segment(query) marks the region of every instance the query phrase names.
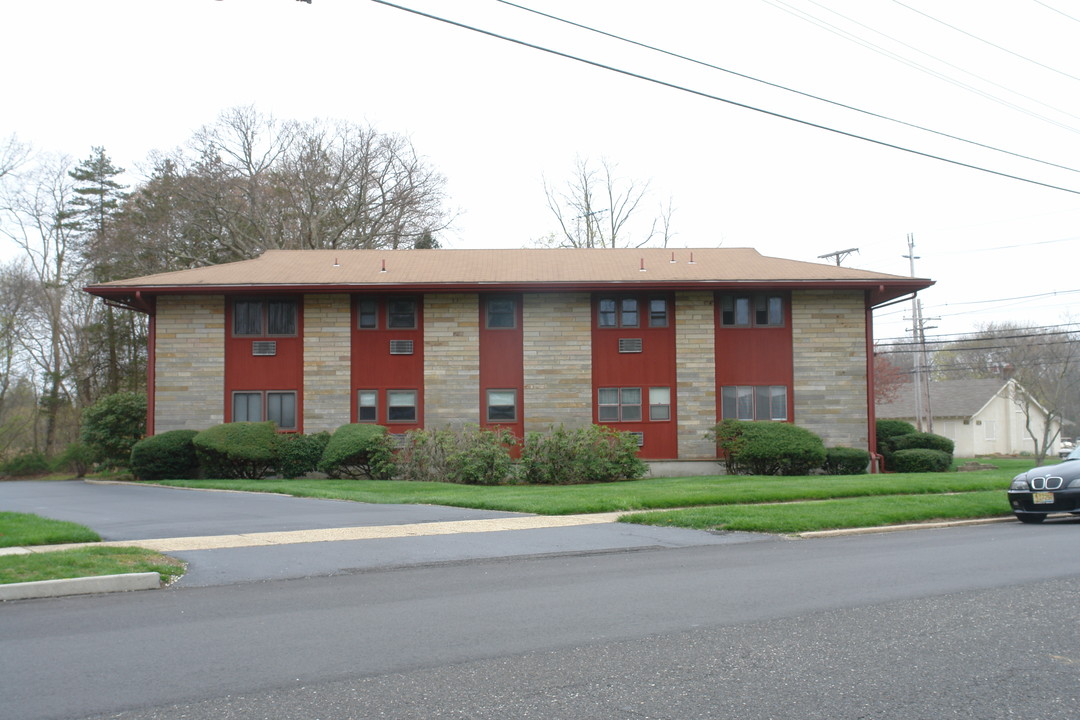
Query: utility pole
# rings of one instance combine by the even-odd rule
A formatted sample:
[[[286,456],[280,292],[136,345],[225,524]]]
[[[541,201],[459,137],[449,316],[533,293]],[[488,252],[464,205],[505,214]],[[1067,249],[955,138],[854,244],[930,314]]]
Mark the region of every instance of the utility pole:
[[[914,364],[914,380],[913,385],[915,404],[915,423],[918,431],[933,432],[933,420],[931,404],[929,362],[926,348],[925,333],[926,327],[922,312],[921,300],[912,298],[912,323],[913,341],[918,348]],[[920,258],[914,254],[914,236],[911,232],[907,236],[908,254],[903,256],[909,260],[911,277],[915,278],[915,260]]]
[[[844,259],[850,254],[859,252],[859,248],[850,248],[843,250],[837,251],[818,256],[819,259],[826,259],[834,257],[836,258],[836,265],[839,267]]]

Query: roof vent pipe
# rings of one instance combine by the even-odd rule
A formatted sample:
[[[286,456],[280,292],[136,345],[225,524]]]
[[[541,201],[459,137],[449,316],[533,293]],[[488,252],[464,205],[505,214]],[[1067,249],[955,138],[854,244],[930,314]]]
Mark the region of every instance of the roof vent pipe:
[[[380,272],[384,273],[387,272],[386,267],[386,262],[383,258]]]
[[[691,251],[690,256],[689,264],[695,264],[693,252],[692,253]]]
[[[675,254],[673,251],[671,254],[671,258],[669,262],[672,264],[676,263]]]
[[[644,260],[643,256],[640,260],[640,264],[639,271],[641,272],[645,272],[646,270],[645,266],[644,265]]]
[[[340,265],[337,257],[335,257],[332,267],[340,267]]]

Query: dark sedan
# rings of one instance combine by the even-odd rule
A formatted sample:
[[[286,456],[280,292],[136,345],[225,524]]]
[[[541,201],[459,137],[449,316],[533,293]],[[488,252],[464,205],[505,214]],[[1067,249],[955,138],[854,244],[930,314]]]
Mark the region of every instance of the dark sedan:
[[[1076,447],[1060,464],[1036,467],[1014,477],[1008,492],[1009,500],[1014,513],[1021,522],[1030,523],[1041,523],[1049,513],[1071,513],[1080,515],[1080,447]]]

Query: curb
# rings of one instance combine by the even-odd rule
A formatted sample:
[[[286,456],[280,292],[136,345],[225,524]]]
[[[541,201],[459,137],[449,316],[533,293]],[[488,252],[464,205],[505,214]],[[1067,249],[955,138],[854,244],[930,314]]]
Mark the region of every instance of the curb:
[[[156,589],[160,587],[161,580],[159,574],[155,572],[123,574],[4,584],[0,585],[0,601],[54,597],[84,594],[91,594]]]

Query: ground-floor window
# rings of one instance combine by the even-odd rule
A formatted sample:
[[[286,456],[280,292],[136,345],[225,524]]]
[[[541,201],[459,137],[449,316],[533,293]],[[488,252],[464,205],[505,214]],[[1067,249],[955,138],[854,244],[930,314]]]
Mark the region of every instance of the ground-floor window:
[[[362,423],[374,423],[378,422],[378,392],[375,390],[358,390],[358,401],[357,422]]]
[[[239,391],[232,394],[232,422],[259,422],[265,420],[272,421],[282,430],[297,430],[297,395],[295,391]]]
[[[640,387],[625,387],[623,388],[599,388],[597,398],[597,417],[600,422],[637,422],[642,420],[642,392]]]
[[[517,391],[513,389],[489,389],[486,393],[486,418],[489,423],[510,422],[517,422]]]
[[[787,386],[723,386],[721,390],[721,414],[723,419],[754,420],[787,420]]]
[[[387,421],[391,423],[400,422],[406,422],[413,423],[417,421],[417,402],[418,392],[414,390],[387,390]]]

